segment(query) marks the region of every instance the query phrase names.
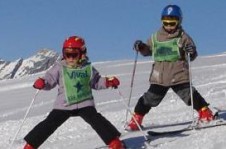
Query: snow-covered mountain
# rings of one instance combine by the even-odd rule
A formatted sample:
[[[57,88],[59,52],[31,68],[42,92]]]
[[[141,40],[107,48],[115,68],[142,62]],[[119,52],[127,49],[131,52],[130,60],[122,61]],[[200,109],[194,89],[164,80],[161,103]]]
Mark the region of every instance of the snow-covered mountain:
[[[59,56],[59,54],[53,51],[46,49],[42,49],[36,54],[26,59],[21,58],[16,60],[12,62],[1,60],[0,61],[0,80],[7,79],[18,78],[24,76],[33,74],[47,70],[56,60]]]
[[[122,134],[121,139],[131,140],[132,144],[136,145],[140,143],[143,138],[142,133],[139,132],[125,133],[123,128],[125,121],[126,109],[123,103],[128,101],[134,60],[122,60],[118,61],[98,62],[92,64],[99,70],[101,74],[109,76],[114,75],[120,79],[119,91],[122,93],[123,97],[120,96],[116,89],[109,89],[97,91],[93,91],[97,110],[111,122]],[[0,149],[9,149],[10,144],[17,131],[21,125],[25,114],[33,98],[36,91],[32,86],[33,82],[37,77],[42,76],[44,72],[13,79],[1,80],[0,83]],[[208,56],[199,56],[192,64],[192,72],[193,84],[211,106],[219,108],[222,111],[218,114],[226,121],[226,53]],[[171,136],[151,137],[150,148],[153,149],[226,149],[226,126],[217,127],[199,130],[195,130]],[[171,89],[158,107],[152,108],[143,120],[144,132],[148,130],[154,130],[158,131],[173,130],[184,128],[188,125],[192,118],[191,108],[185,105]],[[48,138],[40,147],[40,149],[63,149],[61,148],[73,149],[77,148],[82,149],[93,149],[104,144],[91,127],[79,117],[71,117]],[[14,149],[22,149],[24,145],[23,138],[30,130],[40,122],[45,119],[48,114],[52,109],[52,105],[55,100],[57,92],[57,87],[50,91],[40,91],[36,98],[34,103],[12,147]],[[130,107],[132,112],[140,96],[148,89],[149,85],[148,79],[150,74],[152,63],[149,58],[142,59],[140,55],[137,64]],[[131,119],[130,113],[128,119]],[[196,111],[194,116],[197,116]]]

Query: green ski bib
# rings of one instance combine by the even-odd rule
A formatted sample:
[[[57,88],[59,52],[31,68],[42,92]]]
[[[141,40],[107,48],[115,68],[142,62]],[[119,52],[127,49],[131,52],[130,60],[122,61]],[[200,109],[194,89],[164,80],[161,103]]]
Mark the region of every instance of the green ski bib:
[[[175,38],[168,41],[161,42],[157,41],[157,33],[153,35],[152,36],[152,55],[155,61],[176,61],[180,58],[180,54],[178,44],[180,38]]]
[[[63,81],[65,90],[65,94],[67,103],[67,105],[69,105],[81,102],[87,99],[93,98],[92,97],[92,90],[90,85],[90,81],[92,72],[92,68],[90,64],[82,68],[70,68],[63,66],[63,73],[62,71],[63,77]]]

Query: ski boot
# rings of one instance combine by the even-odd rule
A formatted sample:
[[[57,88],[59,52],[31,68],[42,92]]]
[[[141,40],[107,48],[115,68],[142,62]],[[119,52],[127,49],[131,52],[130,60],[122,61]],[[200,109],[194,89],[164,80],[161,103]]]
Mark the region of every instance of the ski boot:
[[[120,140],[118,137],[114,139],[108,144],[108,146],[109,148],[107,149],[125,149],[125,146],[123,142],[121,141]]]
[[[24,149],[35,149],[35,148],[31,146],[31,145],[27,143],[24,147]]]
[[[199,121],[204,122],[209,122],[213,120],[214,120],[214,116],[211,110],[206,106],[202,108],[198,111],[199,117]]]
[[[137,113],[134,113],[133,116],[130,121],[128,125],[125,129],[128,130],[132,131],[139,130],[139,128],[136,123],[136,122],[141,126],[143,119],[144,116]]]

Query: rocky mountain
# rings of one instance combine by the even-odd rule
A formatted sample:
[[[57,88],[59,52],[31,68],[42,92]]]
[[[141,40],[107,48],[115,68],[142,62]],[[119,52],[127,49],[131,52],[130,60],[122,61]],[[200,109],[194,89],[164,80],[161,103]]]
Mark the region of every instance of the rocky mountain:
[[[59,58],[59,54],[51,50],[47,49],[43,49],[39,51],[34,55],[26,59],[20,58],[16,60],[11,62],[0,59],[0,80],[18,78],[25,76],[34,74],[42,72],[46,70],[52,66],[55,61]],[[192,63],[192,67],[197,66],[195,67],[202,66],[208,66],[212,65],[225,64],[226,62],[226,52],[217,54],[213,55],[205,56],[200,56],[193,62]],[[105,62],[97,62],[94,64],[98,67],[103,63],[107,63]],[[121,65],[121,61],[115,61],[111,63],[120,63]],[[112,71],[110,66],[108,72],[109,73]]]
[[[5,61],[1,59],[0,60],[0,80],[7,79],[19,78],[20,77],[37,73],[47,70],[50,66],[52,66],[55,61],[59,58],[59,54],[55,52],[48,49],[43,49],[39,51],[38,52],[38,53],[26,59],[21,58],[11,62],[9,61]]]

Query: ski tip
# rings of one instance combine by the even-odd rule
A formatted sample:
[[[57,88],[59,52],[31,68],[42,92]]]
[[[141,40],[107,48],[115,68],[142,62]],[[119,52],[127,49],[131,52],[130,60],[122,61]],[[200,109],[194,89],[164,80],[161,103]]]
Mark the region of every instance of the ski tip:
[[[150,136],[157,136],[163,133],[161,132],[149,131],[147,131],[147,134]]]

